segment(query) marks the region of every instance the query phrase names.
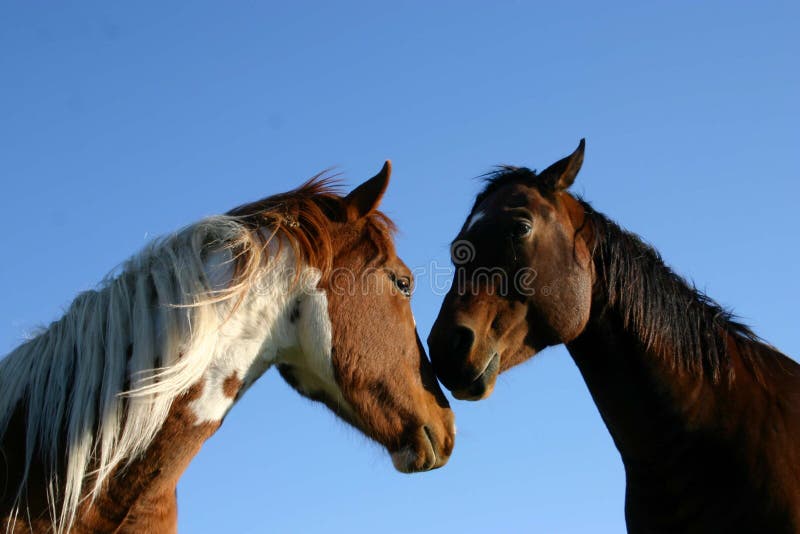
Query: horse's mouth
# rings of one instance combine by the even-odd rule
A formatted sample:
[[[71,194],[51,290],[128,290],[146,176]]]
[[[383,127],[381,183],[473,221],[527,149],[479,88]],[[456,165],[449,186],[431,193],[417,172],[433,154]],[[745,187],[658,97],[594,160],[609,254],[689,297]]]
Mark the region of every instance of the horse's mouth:
[[[457,399],[474,401],[486,398],[492,393],[499,372],[500,364],[500,356],[496,351],[482,372],[465,388],[457,390],[451,390],[452,395]]]
[[[391,456],[394,467],[399,471],[405,473],[423,472],[439,468],[447,463],[449,455],[441,451],[435,436],[428,425],[423,425],[418,429],[412,442],[391,453]]]

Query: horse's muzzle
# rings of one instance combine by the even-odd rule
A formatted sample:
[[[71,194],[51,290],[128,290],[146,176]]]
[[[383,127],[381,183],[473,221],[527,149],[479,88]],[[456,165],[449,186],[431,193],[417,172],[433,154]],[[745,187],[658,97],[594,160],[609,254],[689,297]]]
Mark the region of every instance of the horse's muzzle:
[[[446,464],[452,452],[454,442],[455,428],[453,421],[450,421],[450,428],[437,432],[431,425],[423,425],[417,428],[412,437],[410,442],[398,450],[391,453],[392,462],[397,470],[404,473],[409,473],[429,471],[441,467]]]

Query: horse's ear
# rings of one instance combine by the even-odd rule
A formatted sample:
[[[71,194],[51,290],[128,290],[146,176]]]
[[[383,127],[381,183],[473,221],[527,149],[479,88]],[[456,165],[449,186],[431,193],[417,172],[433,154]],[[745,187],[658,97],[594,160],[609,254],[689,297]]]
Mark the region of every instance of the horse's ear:
[[[585,139],[581,139],[577,148],[572,154],[558,161],[550,166],[541,173],[540,177],[550,183],[555,191],[562,191],[568,189],[573,183],[582,165],[584,157]]]
[[[348,220],[353,221],[366,216],[377,208],[387,187],[391,173],[391,162],[387,160],[378,174],[358,186],[343,199],[346,207]]]

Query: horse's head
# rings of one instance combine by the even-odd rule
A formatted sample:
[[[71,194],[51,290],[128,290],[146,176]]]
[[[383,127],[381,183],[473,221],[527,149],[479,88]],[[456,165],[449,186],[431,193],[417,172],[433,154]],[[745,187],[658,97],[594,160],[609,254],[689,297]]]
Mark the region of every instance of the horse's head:
[[[434,368],[440,380],[457,398],[475,400],[487,397],[492,391],[499,373],[529,358],[546,346],[568,342],[582,331],[589,317],[594,276],[589,247],[591,229],[584,222],[585,211],[581,203],[565,191],[575,179],[583,160],[584,144],[583,139],[575,152],[538,174],[525,168],[505,167],[492,175],[485,190],[478,196],[471,212],[452,246],[452,259],[456,268],[454,282],[445,299],[428,341]]]
[[[288,218],[287,233],[308,243],[306,255],[321,277],[298,298],[290,320],[297,326],[299,349],[278,356],[278,368],[284,379],[302,395],[324,403],[338,415],[387,448],[397,469],[404,472],[425,471],[445,465],[452,450],[455,436],[454,417],[438,384],[417,333],[410,303],[413,281],[411,271],[396,254],[392,236],[393,223],[376,209],[389,182],[390,166],[388,161],[381,172],[342,198],[328,191],[314,195],[313,202],[296,210],[288,199],[285,204]]]

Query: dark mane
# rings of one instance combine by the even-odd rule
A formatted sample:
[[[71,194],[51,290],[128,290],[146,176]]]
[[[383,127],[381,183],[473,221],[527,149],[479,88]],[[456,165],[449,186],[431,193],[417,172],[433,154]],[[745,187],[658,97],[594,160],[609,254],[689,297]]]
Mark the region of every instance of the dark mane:
[[[339,189],[339,183],[336,177],[320,173],[292,191],[271,196],[233,209],[226,215],[237,217],[253,229],[268,228],[272,230],[270,239],[278,234],[286,237],[291,244],[298,259],[320,270],[324,280],[332,270],[335,251],[333,247],[333,223],[343,223],[347,221],[346,207]],[[389,217],[376,210],[365,217],[366,229],[379,254],[393,249],[392,236],[397,229]]]
[[[633,331],[647,347],[668,360],[673,367],[700,376],[708,376],[714,382],[733,379],[733,369],[729,355],[734,348],[747,367],[760,379],[760,349],[776,350],[766,344],[747,326],[736,320],[734,315],[669,268],[664,262],[659,252],[636,235],[623,229],[604,215],[593,210],[587,202],[578,199],[584,208],[588,221],[595,230],[594,260],[599,280],[607,294],[608,303],[621,314],[625,327]]]

